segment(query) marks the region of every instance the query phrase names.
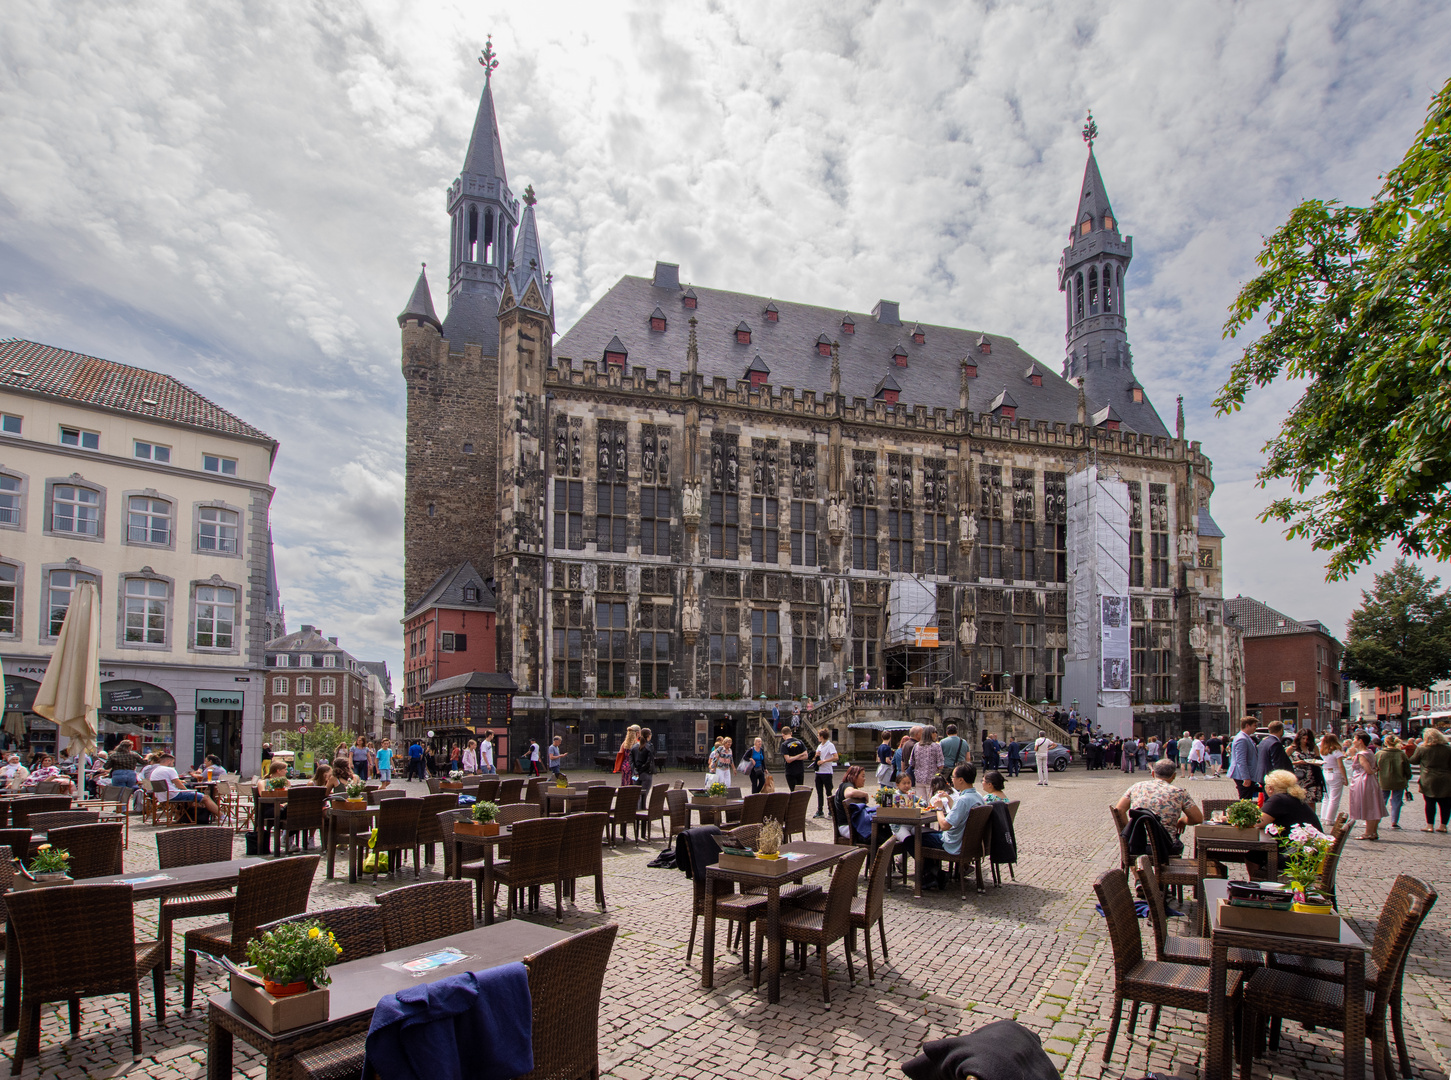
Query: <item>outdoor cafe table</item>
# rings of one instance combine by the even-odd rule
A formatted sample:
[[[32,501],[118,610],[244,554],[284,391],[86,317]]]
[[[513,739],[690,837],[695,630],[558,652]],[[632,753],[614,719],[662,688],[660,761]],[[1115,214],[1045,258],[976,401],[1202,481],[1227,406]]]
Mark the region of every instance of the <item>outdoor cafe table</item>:
[[[1278,876],[1278,843],[1275,838],[1267,835],[1262,830],[1258,830],[1254,839],[1200,837],[1196,827],[1194,839],[1198,878],[1202,883],[1208,876],[1208,865],[1211,860],[1246,862],[1248,854],[1259,853],[1265,856],[1266,864],[1264,880],[1275,881]],[[1201,907],[1199,922],[1199,931],[1204,932],[1209,905],[1204,903]]]
[[[348,876],[350,884],[356,884],[363,860],[362,845],[358,842],[361,837],[365,837],[370,833],[379,810],[379,805],[371,805],[360,808],[347,808],[335,803],[325,806],[325,823],[327,864],[326,875],[328,879],[334,878],[335,856],[339,834],[344,831],[348,838],[349,858]]]
[[[719,824],[719,819],[726,811],[739,812],[744,806],[744,798],[735,798],[719,803],[702,804],[694,799],[687,804],[688,809],[698,811],[700,824]]]
[[[259,1051],[266,1060],[268,1080],[291,1077],[295,1055],[368,1030],[376,1005],[383,996],[469,971],[481,971],[513,963],[571,936],[568,932],[521,921],[506,926],[486,927],[331,966],[328,1021],[279,1033],[269,1033],[233,1003],[230,993],[219,993],[208,998],[208,1080],[230,1080],[233,1073],[233,1042],[236,1037]],[[456,948],[469,959],[416,976],[384,966],[419,959],[444,948]]]
[[[716,898],[711,882],[722,881],[738,882],[742,888],[757,886],[765,889],[767,902],[766,929],[768,952],[768,1001],[774,1005],[780,999],[781,946],[779,940],[780,890],[782,885],[792,883],[808,875],[832,868],[851,848],[841,845],[807,842],[797,842],[780,846],[781,854],[801,854],[803,858],[792,861],[791,873],[775,876],[713,865],[706,868],[706,898],[702,963],[702,989],[712,989],[715,946]]]
[[[512,834],[512,826],[501,826],[497,834],[489,836],[454,831],[454,856],[452,865],[456,867],[460,866],[464,857],[463,853],[465,845],[483,848],[484,862],[484,875],[482,883],[483,896],[484,926],[491,926],[494,922],[493,860],[495,850],[501,842],[508,839]]]
[[[566,814],[572,812],[572,804],[585,802],[588,797],[588,790],[583,788],[575,789],[562,789],[554,787],[542,788],[544,814],[549,815],[557,812]]]
[[[1218,901],[1228,897],[1228,880],[1210,878],[1202,882],[1211,942],[1208,998],[1209,1008],[1204,1080],[1233,1080],[1234,1062],[1230,1047],[1230,1017],[1226,997],[1228,948],[1238,948],[1324,959],[1344,964],[1344,969],[1343,1074],[1346,1080],[1363,1080],[1365,1025],[1364,962],[1368,947],[1342,917],[1339,940],[1295,936],[1219,926]]]
[[[131,884],[133,903],[210,892],[235,887],[240,869],[265,861],[256,857],[245,857],[228,861],[205,863],[156,871],[143,871],[78,879],[71,885],[112,884]],[[8,1033],[19,1028],[20,990],[23,963],[11,920],[6,920],[6,955],[3,1004],[3,1030]]]
[[[917,818],[905,821],[879,822],[874,815],[872,826],[870,850],[874,859],[879,847],[879,829],[900,826],[913,830],[915,872],[914,877],[914,896],[919,899],[922,895],[923,831],[936,825],[937,815],[936,810],[924,810]],[[890,868],[887,879],[890,881]]]

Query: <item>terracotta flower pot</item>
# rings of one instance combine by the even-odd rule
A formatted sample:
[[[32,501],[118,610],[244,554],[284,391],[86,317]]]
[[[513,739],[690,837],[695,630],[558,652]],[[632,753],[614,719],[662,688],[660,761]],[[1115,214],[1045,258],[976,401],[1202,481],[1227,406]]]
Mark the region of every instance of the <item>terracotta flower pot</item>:
[[[267,992],[277,998],[290,997],[307,992],[309,985],[306,981],[300,981],[287,984],[280,984],[264,978],[264,985]]]

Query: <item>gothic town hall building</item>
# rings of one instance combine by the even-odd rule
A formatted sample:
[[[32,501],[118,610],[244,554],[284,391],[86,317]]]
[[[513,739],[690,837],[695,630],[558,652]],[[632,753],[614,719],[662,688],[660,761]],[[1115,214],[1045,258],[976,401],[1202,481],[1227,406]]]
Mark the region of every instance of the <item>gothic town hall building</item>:
[[[574,325],[559,333],[532,188],[520,199],[509,186],[491,87],[486,83],[461,173],[446,192],[450,242],[447,313],[440,321],[423,273],[400,319],[407,396],[406,600],[410,609],[442,578],[468,562],[494,580],[498,666],[517,686],[511,716],[418,720],[402,735],[456,738],[492,727],[517,754],[529,739],[563,734],[573,763],[613,753],[629,723],[651,727],[658,748],[674,760],[704,753],[717,734],[754,737],[772,703],[812,698],[811,721],[848,740],[890,720],[965,724],[975,732],[1036,725],[1043,702],[1078,709],[1112,731],[1224,730],[1241,709],[1242,655],[1236,631],[1224,625],[1219,530],[1210,515],[1211,463],[1183,433],[1182,405],[1172,433],[1135,378],[1124,309],[1133,249],[1113,211],[1091,146],[1057,275],[1067,323],[1061,374],[991,328],[944,326],[886,299],[863,311],[727,291],[683,280],[676,265],[660,261],[648,276],[623,276]],[[407,687],[405,717],[430,687]]]

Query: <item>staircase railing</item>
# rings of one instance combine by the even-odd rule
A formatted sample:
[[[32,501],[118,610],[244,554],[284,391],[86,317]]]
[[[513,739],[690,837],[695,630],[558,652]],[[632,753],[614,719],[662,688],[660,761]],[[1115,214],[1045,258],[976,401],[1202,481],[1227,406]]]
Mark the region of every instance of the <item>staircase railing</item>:
[[[1015,716],[1027,723],[1045,731],[1049,737],[1064,747],[1071,748],[1073,744],[1072,736],[1062,727],[1052,720],[1047,712],[1011,693],[1006,693],[1007,708]]]

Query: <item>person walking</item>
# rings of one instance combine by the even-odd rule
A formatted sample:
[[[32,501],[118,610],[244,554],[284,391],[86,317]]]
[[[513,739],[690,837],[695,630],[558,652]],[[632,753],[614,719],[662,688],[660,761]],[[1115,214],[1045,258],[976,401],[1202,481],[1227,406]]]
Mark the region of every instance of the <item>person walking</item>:
[[[1239,799],[1255,799],[1259,792],[1259,784],[1254,774],[1257,757],[1257,748],[1251,734],[1258,724],[1257,718],[1246,714],[1239,722],[1240,730],[1231,743],[1229,776],[1235,782]]]
[[[937,740],[935,727],[924,727],[922,741],[914,751],[913,762],[913,774],[917,792],[925,801],[931,797],[933,781],[937,778],[944,765],[944,755],[940,744]]]
[[[423,780],[423,749],[420,743],[413,741],[409,746],[407,753],[407,780]]]
[[[1016,777],[1020,775],[1021,765],[1022,744],[1014,737],[1008,742],[1006,752],[1008,773],[1009,777]]]
[[[734,763],[732,756],[731,740],[727,737],[718,737],[708,762],[708,769],[712,775],[713,781],[729,788]]]
[[[353,773],[358,779],[365,780],[369,777],[369,753],[364,736],[358,736],[350,750],[350,756]]]
[[[562,749],[562,736],[555,734],[548,749],[548,767],[551,775],[557,779],[560,775],[564,753]]]
[[[540,749],[536,739],[531,738],[528,753],[530,774],[533,776],[538,776],[542,775]]]
[[[784,764],[785,778],[789,792],[804,784],[805,763],[810,756],[809,749],[792,728],[785,740],[781,743],[780,748]]]
[[[640,737],[641,729],[639,725],[630,725],[626,730],[625,736],[617,753],[613,771],[620,776],[619,786],[629,786],[633,779],[633,761],[632,752]]]
[[[1339,813],[1342,794],[1347,782],[1344,751],[1339,738],[1332,732],[1327,732],[1320,738],[1321,769],[1324,781],[1325,792],[1319,815],[1322,822],[1334,823]]]
[[[490,731],[485,733],[479,748],[481,771],[486,774],[496,774],[494,733]]]
[[[1181,768],[1186,768],[1192,775],[1193,767],[1189,756],[1193,746],[1193,740],[1189,731],[1184,731],[1181,737],[1177,742],[1177,759]]]
[[[946,728],[947,735],[940,743],[943,760],[943,766],[950,778],[957,765],[965,763],[970,760],[970,751],[969,744],[958,735],[958,730],[955,724],[949,723]],[[1000,766],[996,759],[991,767],[995,769]]]
[[[377,752],[377,763],[378,775],[386,787],[391,782],[392,776],[392,765],[394,752],[391,746],[391,741],[385,738]]]
[[[838,758],[838,751],[830,739],[828,729],[824,727],[819,731],[819,742],[816,752],[816,777],[815,781],[818,807],[814,817],[824,817],[825,800],[831,797],[835,763]]]
[[[1451,748],[1444,733],[1429,725],[1423,731],[1419,745],[1414,740],[1409,744],[1412,748],[1408,756],[1409,762],[1420,766],[1419,787],[1423,800],[1427,824],[1421,831],[1446,833],[1451,814]],[[1441,825],[1436,828],[1436,816],[1439,807]]]
[[[1405,794],[1411,778],[1411,767],[1398,737],[1393,734],[1386,734],[1382,748],[1375,756],[1378,782],[1382,792],[1384,806],[1388,803],[1392,829],[1400,829],[1399,819]]]
[[[637,782],[640,788],[639,805],[641,809],[646,808],[650,789],[653,783],[656,761],[652,741],[652,731],[648,728],[641,728],[639,734],[639,740],[631,751],[631,759],[634,773],[638,778]]]
[[[474,774],[478,772],[478,756],[476,740],[470,739],[467,743],[461,755],[462,771],[467,774]]]
[[[1358,732],[1353,739],[1351,755],[1351,779],[1348,812],[1351,819],[1364,822],[1362,834],[1357,839],[1377,841],[1379,822],[1384,815],[1382,794],[1379,786],[1374,754],[1370,748],[1371,737],[1366,732]]]
[[[876,749],[877,764],[876,777],[879,787],[888,787],[892,781],[893,767],[892,763],[893,755],[893,749],[890,743],[890,733],[883,730],[880,742]]]
[[[746,752],[745,757],[750,763],[749,774],[752,794],[758,793],[763,789],[765,780],[765,755],[763,739],[758,736],[754,740],[752,745]]]
[[[1207,774],[1207,764],[1208,752],[1204,732],[1196,732],[1192,742],[1189,757],[1191,776],[1198,775],[1202,780]]]
[[[1056,744],[1040,730],[1033,746],[1038,777],[1037,786],[1048,786],[1047,776],[1048,770],[1049,753]]]

